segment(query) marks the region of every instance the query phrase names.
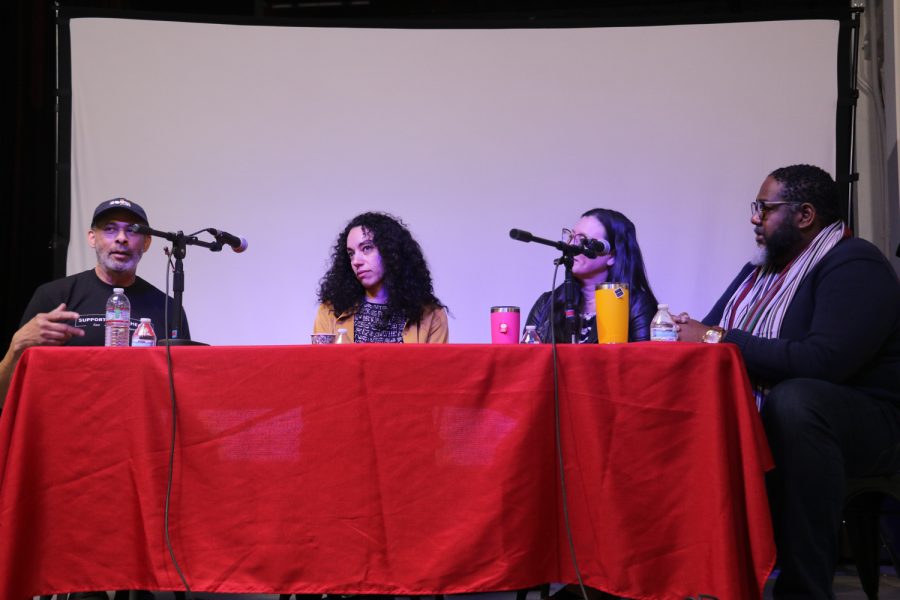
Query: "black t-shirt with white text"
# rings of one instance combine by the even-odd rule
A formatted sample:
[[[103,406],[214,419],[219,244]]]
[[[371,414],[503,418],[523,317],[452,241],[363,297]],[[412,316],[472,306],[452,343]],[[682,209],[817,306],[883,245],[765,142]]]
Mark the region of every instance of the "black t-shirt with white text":
[[[105,309],[108,298],[112,295],[114,287],[100,280],[95,271],[91,269],[77,274],[43,284],[36,289],[23,315],[20,326],[25,324],[37,314],[51,311],[61,303],[66,303],[66,309],[79,313],[79,317],[73,325],[84,330],[85,336],[73,336],[66,345],[77,346],[103,346],[105,341]],[[174,300],[140,277],[136,277],[135,283],[123,289],[131,304],[131,321],[130,330],[132,334],[142,318],[150,318],[153,328],[159,339],[167,338],[164,325],[165,300],[169,302],[169,319],[173,318]],[[183,327],[176,337],[186,340],[191,339],[186,314],[182,314]]]

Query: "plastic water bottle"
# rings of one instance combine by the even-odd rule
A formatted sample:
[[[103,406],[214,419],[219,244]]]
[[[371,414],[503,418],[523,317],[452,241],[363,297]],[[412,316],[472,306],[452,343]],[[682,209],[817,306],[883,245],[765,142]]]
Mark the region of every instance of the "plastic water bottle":
[[[152,327],[151,318],[141,318],[140,323],[133,334],[131,344],[134,347],[152,347],[156,345],[157,337]]]
[[[678,335],[675,322],[668,310],[668,304],[658,304],[658,310],[651,322],[650,327],[650,341],[661,341],[674,342],[678,340]]]
[[[536,325],[526,325],[525,330],[521,342],[523,344],[538,344],[542,343],[539,335],[536,330]]]
[[[113,293],[108,300],[106,306],[105,333],[105,346],[120,346],[125,347],[129,346],[130,336],[130,302],[124,293],[124,289],[119,287],[113,289]]]
[[[334,341],[335,344],[347,344],[351,343],[348,333],[346,328],[338,328],[336,337]]]

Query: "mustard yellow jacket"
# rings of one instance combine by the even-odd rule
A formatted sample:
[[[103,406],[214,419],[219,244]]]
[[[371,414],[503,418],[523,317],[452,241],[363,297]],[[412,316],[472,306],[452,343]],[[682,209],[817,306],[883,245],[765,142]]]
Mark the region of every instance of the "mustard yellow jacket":
[[[431,309],[426,309],[420,321],[416,323],[407,323],[403,331],[402,338],[404,343],[447,343],[449,339],[448,317],[444,308],[436,307]],[[314,322],[314,333],[329,333],[336,334],[338,328],[345,328],[351,343],[354,338],[354,315],[346,312],[340,315],[335,314],[330,304],[320,304]]]

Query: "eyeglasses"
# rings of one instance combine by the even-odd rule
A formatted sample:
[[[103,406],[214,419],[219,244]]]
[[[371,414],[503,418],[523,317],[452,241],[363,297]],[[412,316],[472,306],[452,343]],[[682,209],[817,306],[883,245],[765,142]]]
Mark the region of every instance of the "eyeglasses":
[[[561,238],[563,242],[570,245],[583,246],[588,242],[594,240],[582,234],[578,234],[567,228],[563,228]]]
[[[767,201],[757,200],[750,203],[751,209],[751,215],[755,217],[758,215],[764,218],[769,211],[773,210],[778,206],[788,204],[796,204],[796,202],[784,201]]]

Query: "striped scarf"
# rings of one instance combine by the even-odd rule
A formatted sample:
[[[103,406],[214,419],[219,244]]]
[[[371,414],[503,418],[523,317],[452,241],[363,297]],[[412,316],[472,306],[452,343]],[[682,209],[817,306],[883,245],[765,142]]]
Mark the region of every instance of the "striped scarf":
[[[842,221],[837,221],[821,231],[805,249],[780,271],[764,265],[755,268],[738,288],[725,307],[720,325],[727,330],[735,328],[763,338],[778,338],[784,316],[793,299],[797,289],[811,269],[840,241],[850,235],[850,231]],[[769,389],[763,381],[752,381],[757,408],[761,409]]]

